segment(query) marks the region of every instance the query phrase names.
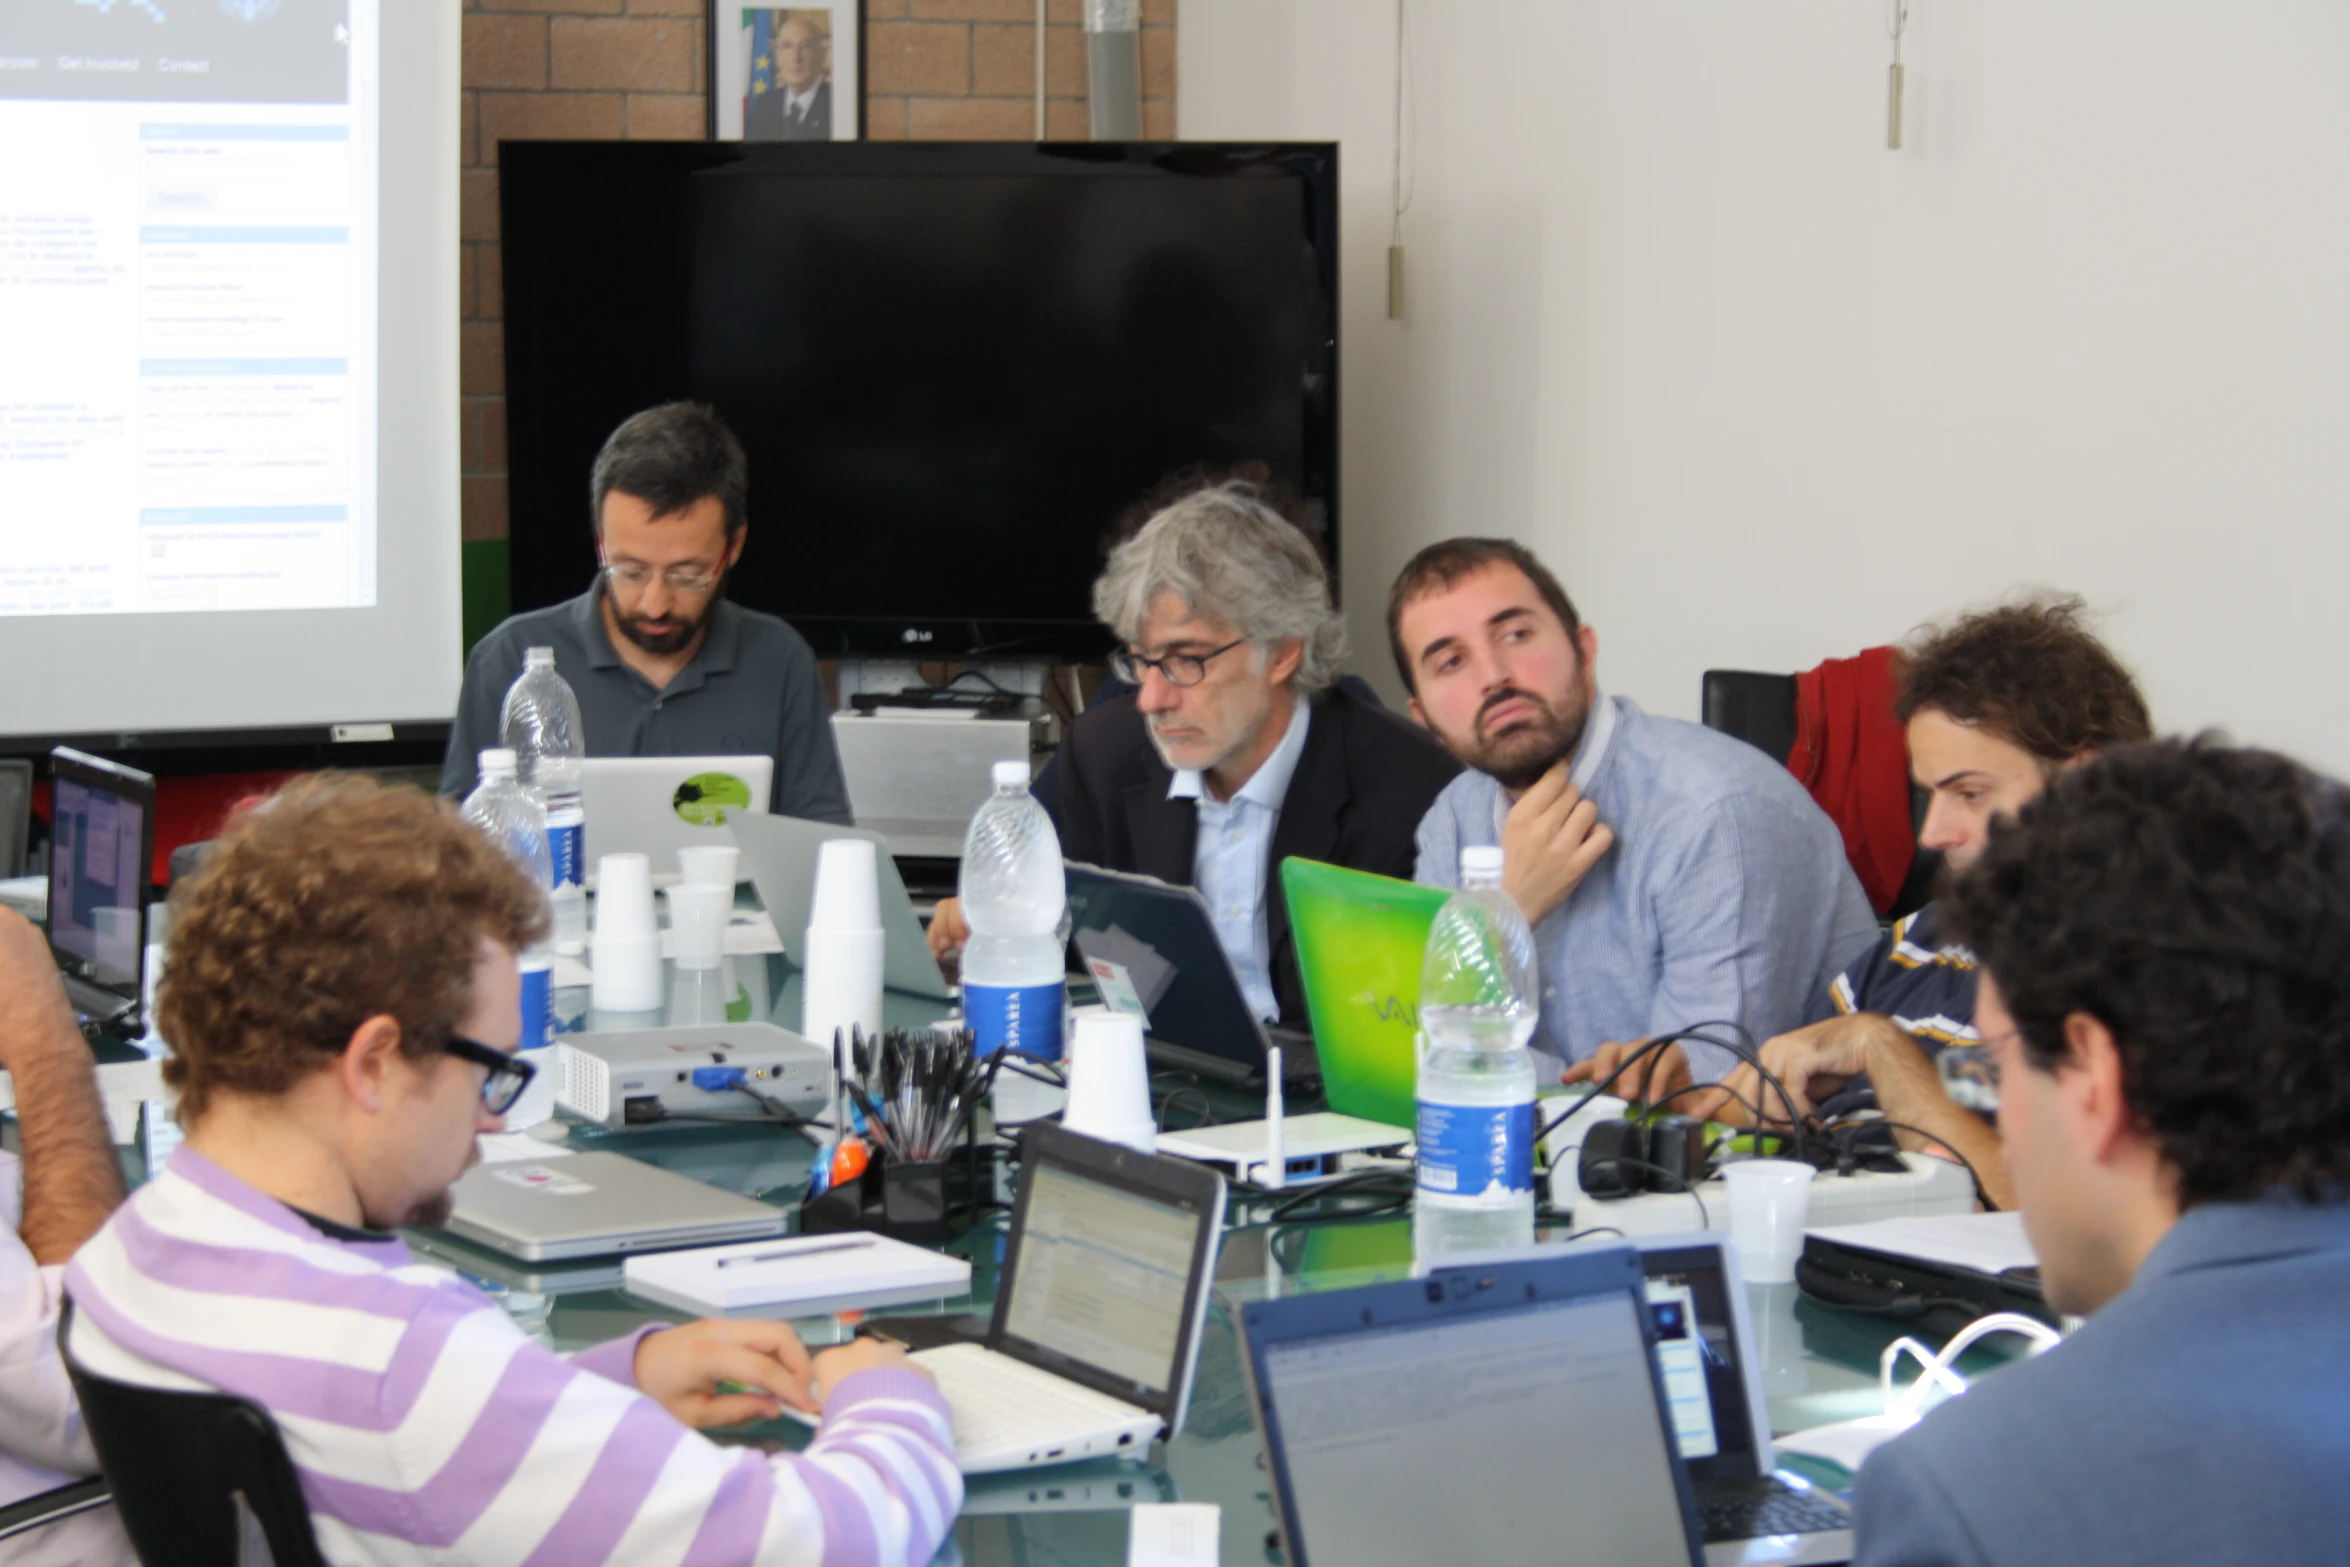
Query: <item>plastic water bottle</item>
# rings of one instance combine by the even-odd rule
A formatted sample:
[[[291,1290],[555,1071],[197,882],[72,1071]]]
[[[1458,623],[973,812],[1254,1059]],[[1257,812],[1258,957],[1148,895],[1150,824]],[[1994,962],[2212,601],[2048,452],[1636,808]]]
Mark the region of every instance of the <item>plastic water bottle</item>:
[[[1030,768],[1026,761],[998,761],[993,768],[994,793],[975,813],[966,837],[958,888],[971,934],[964,948],[961,972],[965,1017],[983,1054],[1007,1049],[1054,1061],[1062,1055],[1065,991],[1064,938],[1066,887],[1059,841],[1049,816],[1029,792]]]
[[[1419,1011],[1422,1038],[1418,1068],[1417,1175],[1414,1203],[1414,1241],[1416,1256],[1531,1244],[1533,1237],[1532,1151],[1536,1074],[1528,1044],[1537,1024],[1538,975],[1533,938],[1521,911],[1501,887],[1503,855],[1498,847],[1469,847],[1461,854],[1461,889],[1443,906],[1431,930],[1424,961]]]
[[[518,780],[516,754],[502,746],[479,752],[479,783],[460,809],[463,816],[511,856],[537,886],[545,890],[550,884],[549,836],[543,811]],[[518,955],[522,984],[520,1053],[538,1069],[528,1089],[506,1115],[510,1130],[541,1123],[553,1115],[558,1072],[551,1007],[551,988],[554,948],[542,941]]]
[[[554,940],[557,951],[575,955],[585,949],[587,934],[580,765],[586,754],[584,731],[576,696],[555,668],[553,648],[534,647],[527,649],[524,672],[507,692],[500,717],[501,740],[516,756],[520,782],[545,812],[552,877]]]

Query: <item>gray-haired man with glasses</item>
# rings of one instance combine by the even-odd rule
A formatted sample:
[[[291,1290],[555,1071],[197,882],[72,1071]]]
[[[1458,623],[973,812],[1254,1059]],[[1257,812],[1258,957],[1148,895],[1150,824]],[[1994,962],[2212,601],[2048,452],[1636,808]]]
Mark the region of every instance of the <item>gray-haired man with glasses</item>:
[[[1336,683],[1345,640],[1322,562],[1309,540],[1247,483],[1229,482],[1201,488],[1163,508],[1112,553],[1093,595],[1097,615],[1124,644],[1110,659],[1113,672],[1135,691],[1098,703],[1073,725],[1059,759],[1059,783],[1050,807],[1067,857],[1199,888],[1252,1005],[1263,1018],[1303,1026],[1306,1012],[1277,871],[1282,858],[1299,856],[1402,877],[1411,875],[1417,821],[1459,768],[1422,730]],[[931,925],[932,947],[943,955],[966,931],[951,899]]]
[[[710,407],[674,402],[636,414],[609,437],[591,471],[590,500],[602,568],[585,593],[563,604],[514,616],[483,638],[469,657],[441,782],[442,793],[461,796],[474,786],[479,749],[498,744],[499,708],[530,646],[548,646],[578,699],[590,755],[771,755],[775,761],[772,811],[846,824],[850,812],[814,652],[789,624],[727,601],[722,586],[746,544],[747,465],[740,444]]]

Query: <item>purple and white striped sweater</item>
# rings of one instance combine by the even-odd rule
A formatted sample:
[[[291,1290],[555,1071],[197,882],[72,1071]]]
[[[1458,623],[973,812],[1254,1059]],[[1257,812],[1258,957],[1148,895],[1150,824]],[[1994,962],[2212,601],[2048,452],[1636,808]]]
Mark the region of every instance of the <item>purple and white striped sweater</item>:
[[[816,1567],[917,1567],[931,1559],[962,1502],[946,1405],[932,1385],[910,1371],[867,1370],[834,1388],[822,1428],[804,1454],[771,1456],[710,1443],[633,1388],[634,1336],[561,1358],[524,1336],[497,1305],[446,1272],[414,1263],[402,1242],[338,1242],[185,1146],[78,1253],[65,1278],[76,1309],[70,1350],[93,1371],[138,1385],[238,1393],[273,1413],[298,1471],[323,1553],[336,1564],[694,1567],[756,1563]]]

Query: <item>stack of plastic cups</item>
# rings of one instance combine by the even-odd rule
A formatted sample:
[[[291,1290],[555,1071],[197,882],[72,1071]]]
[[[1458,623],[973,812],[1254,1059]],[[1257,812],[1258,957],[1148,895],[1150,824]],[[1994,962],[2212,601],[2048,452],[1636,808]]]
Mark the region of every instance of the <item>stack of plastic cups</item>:
[[[648,857],[638,853],[604,855],[599,862],[591,951],[593,1006],[601,1012],[657,1012],[663,1005],[662,964]]]
[[[1062,1123],[1067,1130],[1148,1153],[1155,1153],[1157,1132],[1152,1110],[1141,1020],[1129,1013],[1088,1014],[1078,1019],[1069,1058],[1067,1101]]]
[[[869,839],[830,839],[821,846],[806,935],[802,1035],[828,1050],[836,1031],[854,1026],[871,1035],[881,1030],[884,974],[884,936],[878,912],[878,871],[875,846]]]

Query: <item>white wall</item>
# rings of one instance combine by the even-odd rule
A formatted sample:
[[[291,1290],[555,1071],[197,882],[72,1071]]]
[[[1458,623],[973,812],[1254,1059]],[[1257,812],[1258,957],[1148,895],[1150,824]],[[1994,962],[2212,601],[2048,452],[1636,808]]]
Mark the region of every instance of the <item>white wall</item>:
[[[1358,666],[1392,689],[1381,620],[1386,583],[1417,546],[1454,532],[1514,533],[1550,561],[1602,635],[1601,678],[1654,710],[1693,717],[1704,667],[1804,668],[2027,584],[2085,592],[2168,730],[2215,724],[2346,772],[2350,765],[2350,12],[2335,0],[1912,0],[1907,149],[1885,151],[1886,6],[1879,0],[1410,0],[1417,188],[1405,229],[1412,296],[1405,322],[1384,318],[1394,14],[1387,0],[1180,0],[1178,115],[1184,137],[1339,139],[1344,183],[1344,575]]]

